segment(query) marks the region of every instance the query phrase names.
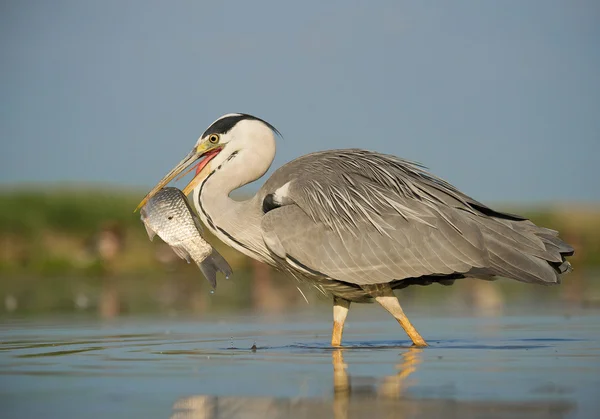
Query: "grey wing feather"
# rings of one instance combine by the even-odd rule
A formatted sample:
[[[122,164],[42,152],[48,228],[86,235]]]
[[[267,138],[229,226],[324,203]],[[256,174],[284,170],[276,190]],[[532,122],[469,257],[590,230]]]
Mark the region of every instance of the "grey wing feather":
[[[419,165],[396,157],[363,150],[332,150],[306,155],[278,169],[260,191],[263,197],[270,195],[275,205],[269,204],[262,223],[264,241],[277,256],[282,254],[309,269],[331,278],[356,284],[382,283],[417,276],[476,272],[480,275],[501,275],[528,282],[556,283],[560,272],[552,264],[566,263],[563,257],[572,253],[572,248],[555,236],[551,230],[538,227],[522,217],[496,211],[467,196],[445,181],[429,173]]]
[[[381,227],[383,234],[367,221],[357,221],[357,234],[343,230],[333,230],[320,222],[315,223],[301,208],[295,205],[289,205],[271,211],[264,216],[262,225],[265,243],[281,255],[281,249],[285,249],[285,256],[314,273],[334,279],[360,285],[390,282],[394,280],[433,274],[451,274],[457,272],[466,272],[475,267],[485,267],[487,263],[487,252],[482,250],[483,240],[479,232],[466,223],[455,220],[469,234],[461,235],[451,226],[442,219],[430,219],[436,228],[417,223],[410,223],[396,214],[385,218],[386,226]]]

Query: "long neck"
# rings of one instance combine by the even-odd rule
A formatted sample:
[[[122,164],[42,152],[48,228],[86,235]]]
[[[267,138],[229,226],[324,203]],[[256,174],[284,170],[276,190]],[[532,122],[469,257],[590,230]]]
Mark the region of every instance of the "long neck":
[[[205,224],[220,240],[250,257],[268,263],[272,260],[262,238],[261,228],[262,210],[262,198],[256,195],[247,200],[237,201],[230,198],[230,193],[234,190],[258,179],[264,174],[270,165],[272,158],[264,168],[255,162],[257,156],[245,155],[241,152],[218,166],[194,191],[194,203],[199,214]]]

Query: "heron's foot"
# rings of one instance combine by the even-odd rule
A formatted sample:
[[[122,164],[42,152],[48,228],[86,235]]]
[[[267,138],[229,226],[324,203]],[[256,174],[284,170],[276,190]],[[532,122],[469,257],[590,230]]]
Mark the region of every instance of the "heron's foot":
[[[412,341],[413,343],[412,347],[421,347],[419,348],[427,347],[428,345],[422,336],[418,332],[410,322],[406,316],[396,319],[403,328]]]
[[[424,339],[417,331],[408,320],[405,316],[404,323],[397,319],[400,324],[404,329],[413,342],[413,347],[417,347],[421,348],[429,346]]]
[[[420,338],[421,339],[415,342],[414,340],[412,345],[411,346],[411,347],[418,348],[422,348],[427,347],[429,346],[423,338]]]

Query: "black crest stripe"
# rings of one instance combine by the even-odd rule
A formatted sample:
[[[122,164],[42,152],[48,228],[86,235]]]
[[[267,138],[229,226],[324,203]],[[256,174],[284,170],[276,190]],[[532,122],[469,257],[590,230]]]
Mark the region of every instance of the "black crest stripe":
[[[259,118],[246,114],[234,114],[220,119],[215,122],[202,134],[202,138],[212,134],[224,134],[228,132],[238,123],[243,120],[253,120],[260,121],[267,125],[271,129],[278,135],[281,136],[280,132],[273,126],[267,122]]]

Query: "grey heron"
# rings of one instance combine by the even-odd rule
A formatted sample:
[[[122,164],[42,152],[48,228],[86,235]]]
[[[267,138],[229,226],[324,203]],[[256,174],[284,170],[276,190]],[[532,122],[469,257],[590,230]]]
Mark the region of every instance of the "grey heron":
[[[191,152],[150,191],[138,208],[170,181],[196,168],[195,175],[183,191],[187,194],[193,192],[193,202],[203,222],[220,240],[250,257],[259,260],[309,283],[333,299],[333,317],[332,346],[340,346],[345,321],[351,302],[362,303],[376,301],[395,317],[416,346],[428,345],[403,312],[394,290],[411,285],[450,284],[460,278],[471,277],[485,279],[504,277],[530,283],[559,284],[561,274],[570,271],[571,265],[564,258],[573,254],[573,248],[559,238],[556,231],[537,226],[524,217],[497,211],[471,198],[418,164],[390,155],[359,149],[345,149],[316,152],[298,158],[277,169],[254,196],[247,200],[237,201],[230,198],[231,191],[263,177],[275,157],[277,130],[271,124],[254,116],[236,113],[224,115],[211,124],[198,139]]]

